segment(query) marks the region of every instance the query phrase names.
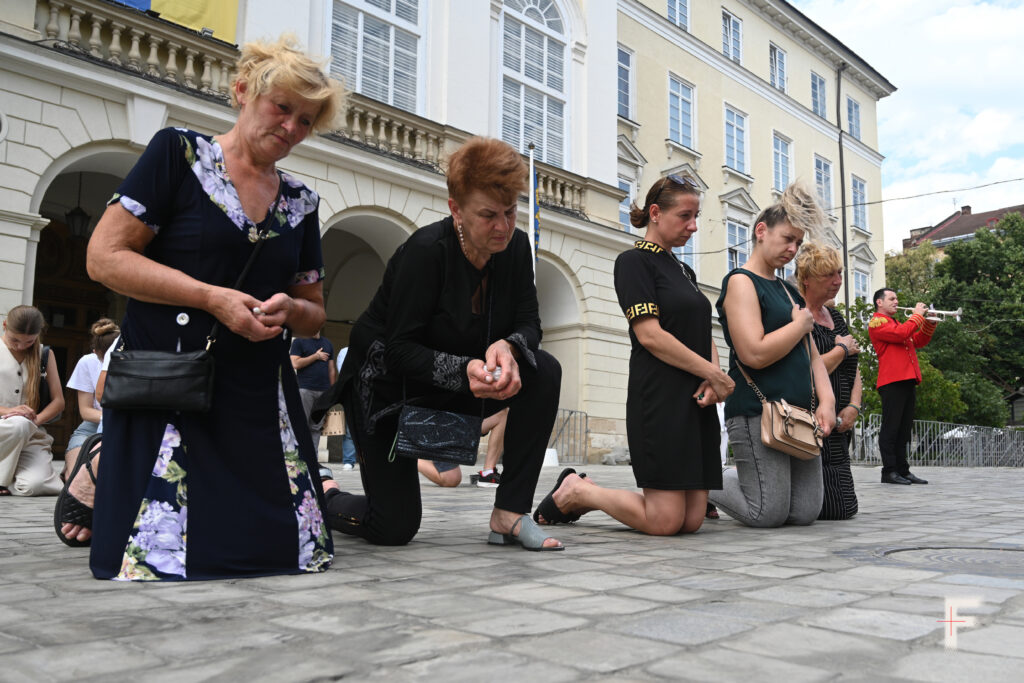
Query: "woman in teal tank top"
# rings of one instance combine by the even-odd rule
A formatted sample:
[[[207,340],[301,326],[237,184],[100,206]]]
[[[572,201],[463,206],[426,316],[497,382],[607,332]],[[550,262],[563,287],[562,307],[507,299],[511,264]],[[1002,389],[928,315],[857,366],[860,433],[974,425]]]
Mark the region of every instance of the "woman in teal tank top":
[[[762,445],[760,437],[761,404],[739,369],[740,363],[768,400],[784,399],[794,405],[810,408],[812,380],[817,399],[816,418],[827,436],[835,425],[835,402],[827,373],[814,344],[803,344],[815,322],[795,287],[776,277],[776,271],[792,260],[807,234],[814,235],[825,223],[824,215],[811,193],[796,183],[786,189],[779,202],[760,213],[753,230],[756,241],[747,263],[726,275],[716,306],[730,352],[730,375],[736,383],[736,391],[727,399],[725,412],[730,444],[737,467],[723,472],[723,489],[710,492],[711,502],[745,525],[757,527],[777,527],[787,523],[804,525],[813,523],[821,509],[823,490],[820,457],[804,461]]]

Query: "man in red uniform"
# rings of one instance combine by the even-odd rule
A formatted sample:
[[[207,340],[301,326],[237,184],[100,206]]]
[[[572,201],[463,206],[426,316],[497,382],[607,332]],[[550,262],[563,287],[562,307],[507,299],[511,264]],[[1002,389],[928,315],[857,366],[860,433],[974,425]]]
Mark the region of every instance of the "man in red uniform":
[[[869,324],[869,335],[877,355],[879,368],[876,386],[882,403],[882,424],[878,440],[883,464],[881,478],[882,483],[910,485],[929,483],[909,472],[907,451],[914,419],[916,387],[922,380],[916,350],[930,342],[937,323],[924,319],[929,306],[918,301],[910,318],[902,324],[895,321],[898,303],[896,292],[884,287],[874,294],[875,313]]]

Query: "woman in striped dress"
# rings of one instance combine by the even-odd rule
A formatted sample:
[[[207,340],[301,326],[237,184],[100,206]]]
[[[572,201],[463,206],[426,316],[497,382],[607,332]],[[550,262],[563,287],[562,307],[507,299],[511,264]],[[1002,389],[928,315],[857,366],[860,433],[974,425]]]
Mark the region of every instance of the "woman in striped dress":
[[[828,373],[836,401],[837,415],[836,427],[824,441],[821,451],[824,489],[823,505],[818,518],[824,520],[849,519],[858,512],[858,506],[850,465],[849,448],[853,427],[860,414],[862,384],[857,361],[859,350],[856,340],[850,333],[844,318],[834,307],[834,299],[842,285],[842,263],[838,252],[834,248],[813,243],[806,243],[796,258],[796,282],[814,319],[812,337]]]

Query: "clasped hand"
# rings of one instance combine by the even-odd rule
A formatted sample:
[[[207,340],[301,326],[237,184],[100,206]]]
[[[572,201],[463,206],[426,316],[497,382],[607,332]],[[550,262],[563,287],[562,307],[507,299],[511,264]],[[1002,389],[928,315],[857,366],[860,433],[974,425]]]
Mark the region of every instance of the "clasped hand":
[[[720,369],[716,368],[712,375],[702,381],[693,397],[700,407],[706,407],[724,401],[735,389],[735,382],[729,375]]]
[[[506,400],[518,394],[522,385],[518,364],[513,354],[511,345],[506,340],[498,340],[487,349],[484,359],[473,359],[468,365],[466,370],[470,391],[475,397],[499,400]],[[500,373],[495,372],[500,368]]]
[[[260,301],[242,291],[226,288],[218,288],[211,296],[211,302],[208,310],[219,320],[233,332],[251,341],[257,342],[274,338],[281,333],[289,314],[294,306],[294,300],[287,294],[279,292],[265,301]]]

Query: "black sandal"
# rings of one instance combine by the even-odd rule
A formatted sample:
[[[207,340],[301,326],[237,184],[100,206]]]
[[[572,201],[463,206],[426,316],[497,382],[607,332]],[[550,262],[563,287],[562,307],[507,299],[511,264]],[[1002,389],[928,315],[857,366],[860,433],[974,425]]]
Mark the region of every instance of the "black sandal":
[[[571,468],[566,468],[560,474],[554,486],[551,491],[541,502],[537,507],[533,515],[533,520],[539,524],[541,524],[539,517],[544,517],[543,525],[550,525],[570,523],[577,521],[582,515],[582,513],[564,513],[558,508],[553,499],[553,494],[562,484],[564,480],[568,475],[576,473],[575,469]],[[581,474],[580,477],[585,478],[587,474]]]
[[[92,530],[93,509],[87,506],[72,495],[69,490],[71,483],[75,478],[80,468],[84,465],[95,487],[97,482],[95,473],[92,468],[91,461],[98,451],[93,451],[102,439],[102,434],[95,434],[87,438],[80,448],[78,458],[57,499],[54,512],[54,528],[59,539],[65,544],[71,547],[88,547],[91,543],[91,539],[83,541],[68,537],[63,534],[61,529],[64,524],[71,524]]]

